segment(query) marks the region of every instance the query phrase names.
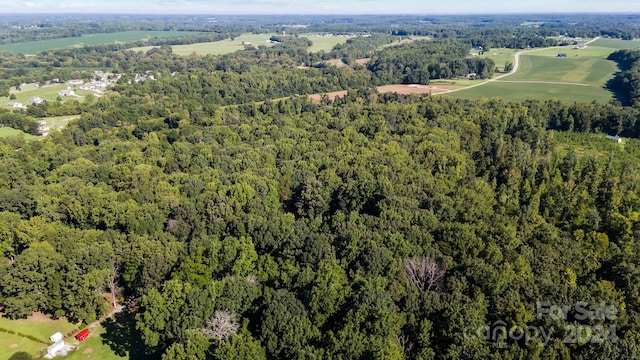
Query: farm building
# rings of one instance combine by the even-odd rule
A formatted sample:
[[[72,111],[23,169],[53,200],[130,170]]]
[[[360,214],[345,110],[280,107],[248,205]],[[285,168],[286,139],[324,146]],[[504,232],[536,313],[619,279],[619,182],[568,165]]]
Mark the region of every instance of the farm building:
[[[63,338],[63,337],[62,333],[58,332],[50,336],[50,341],[54,343],[56,343],[62,340]]]
[[[56,356],[56,354],[65,349],[65,344],[63,340],[59,340],[53,344],[48,347],[47,348],[47,356],[52,357]]]
[[[618,143],[622,143],[622,138],[619,136],[614,136],[608,135],[607,134],[606,139],[617,142]]]
[[[90,333],[89,329],[84,329],[78,333],[75,337],[77,341],[81,342],[87,339],[87,338],[90,334]]]

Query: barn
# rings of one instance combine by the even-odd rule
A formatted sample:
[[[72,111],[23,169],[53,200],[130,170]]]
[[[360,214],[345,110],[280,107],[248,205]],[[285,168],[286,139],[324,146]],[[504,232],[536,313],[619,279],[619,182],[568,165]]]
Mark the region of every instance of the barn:
[[[90,334],[90,333],[89,329],[84,329],[78,333],[75,337],[77,341],[81,342],[85,340]]]

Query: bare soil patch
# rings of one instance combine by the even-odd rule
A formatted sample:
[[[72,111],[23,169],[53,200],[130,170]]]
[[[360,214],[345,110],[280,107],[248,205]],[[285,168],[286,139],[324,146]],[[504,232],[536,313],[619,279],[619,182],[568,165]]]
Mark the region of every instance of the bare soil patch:
[[[47,322],[52,320],[52,316],[45,314],[41,312],[35,312],[26,319],[24,320],[25,322],[34,323],[42,323]],[[19,321],[21,320],[16,320]]]
[[[369,63],[371,59],[372,58],[364,58],[360,59],[356,59],[355,62],[360,65],[365,65]]]
[[[381,93],[394,92],[400,94],[434,94],[447,92],[458,87],[454,86],[440,85],[403,84],[395,84],[393,85],[385,85],[377,87],[377,91]],[[347,93],[347,91],[337,91],[326,93],[326,95],[332,100],[333,100],[339,97],[344,97]],[[312,94],[308,96],[313,102],[318,102],[322,99],[322,94]]]
[[[451,90],[456,87],[439,85],[435,86],[430,85],[410,84],[396,84],[394,85],[384,85],[377,88],[378,92],[382,93],[389,92],[394,92],[400,94],[430,94],[446,92]]]
[[[326,93],[327,96],[332,100],[333,100],[339,97],[343,97],[347,95],[347,91],[343,91],[338,91]],[[313,94],[308,96],[310,99],[315,102],[319,102],[321,99],[323,94]]]
[[[15,349],[19,347],[19,345],[17,343],[13,343],[8,346],[10,350],[11,349]]]
[[[83,353],[84,354],[89,354],[93,353],[94,349],[92,348],[88,348],[84,350]]]

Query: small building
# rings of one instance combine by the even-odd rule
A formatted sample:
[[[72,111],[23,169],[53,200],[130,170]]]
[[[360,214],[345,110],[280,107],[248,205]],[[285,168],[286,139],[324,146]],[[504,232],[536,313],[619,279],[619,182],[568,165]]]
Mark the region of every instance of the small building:
[[[63,338],[63,337],[62,333],[58,332],[50,336],[50,341],[54,343],[56,343],[62,340]]]
[[[40,104],[44,102],[44,99],[41,98],[37,96],[34,96],[30,98],[29,102],[32,104]]]
[[[71,79],[68,83],[72,85],[80,85],[84,84],[84,80],[80,79],[73,79],[72,81]]]
[[[61,96],[71,96],[75,95],[75,93],[73,89],[68,88],[66,89],[65,89],[58,91],[58,95]]]
[[[52,357],[56,356],[57,353],[65,349],[65,344],[63,340],[61,340],[56,342],[48,347],[47,348],[47,356]]]
[[[90,334],[90,330],[86,328],[85,328],[77,334],[76,335],[75,337],[77,341],[81,342],[87,339]]]
[[[27,107],[27,106],[19,102],[13,101],[11,101],[7,103],[7,105],[9,108],[13,108],[26,109]]]
[[[567,54],[565,53],[559,53],[558,52],[557,57],[562,58],[566,58],[567,56]]]
[[[606,138],[606,139],[617,142],[618,143],[622,143],[622,139],[621,137],[616,135],[616,136],[607,135]]]

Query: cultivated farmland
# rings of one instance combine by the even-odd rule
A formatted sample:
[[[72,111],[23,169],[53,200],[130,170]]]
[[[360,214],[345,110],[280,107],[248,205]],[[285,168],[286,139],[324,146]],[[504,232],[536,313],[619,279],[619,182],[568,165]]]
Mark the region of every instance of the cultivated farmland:
[[[612,99],[612,93],[603,88],[594,86],[569,85],[557,84],[552,85],[543,83],[524,83],[492,82],[481,86],[450,93],[444,95],[454,97],[471,99],[481,97],[499,97],[507,101],[513,101],[520,102],[528,99],[545,100],[555,98],[562,101],[571,102],[590,102],[594,100],[600,103],[605,103]]]
[[[81,47],[87,45],[95,45],[111,43],[127,43],[159,37],[174,37],[195,34],[192,32],[166,31],[129,31],[127,32],[93,34],[88,34],[78,37],[74,37],[19,43],[0,45],[0,51],[8,51],[16,53],[31,54],[36,54],[46,50],[75,47]]]
[[[532,80],[539,81],[560,82],[579,83],[597,85],[604,85],[608,79],[612,77],[617,68],[615,62],[596,57],[574,57],[560,58],[556,56],[522,55],[520,58],[520,64],[518,70],[515,74],[505,77],[504,80]]]
[[[222,55],[245,49],[244,46],[250,44],[256,47],[264,45],[269,47],[273,45],[269,40],[275,33],[263,34],[251,34],[247,33],[234,38],[211,42],[172,46],[173,52],[179,55],[186,56],[194,53],[200,55]],[[307,37],[313,43],[309,50],[310,52],[329,51],[337,44],[346,42],[348,37],[314,34],[303,34],[299,37]],[[133,48],[132,50],[145,52],[153,48],[153,46]]]

